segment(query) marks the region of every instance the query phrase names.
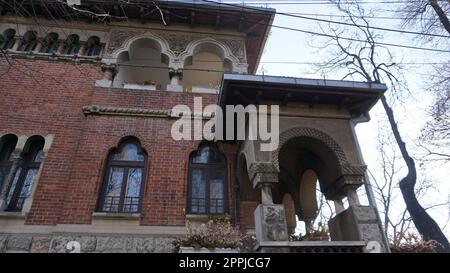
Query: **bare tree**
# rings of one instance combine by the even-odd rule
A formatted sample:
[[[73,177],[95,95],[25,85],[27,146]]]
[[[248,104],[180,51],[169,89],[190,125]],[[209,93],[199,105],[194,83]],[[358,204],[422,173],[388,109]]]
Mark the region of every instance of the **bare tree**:
[[[378,165],[375,167],[381,171],[373,173],[369,170],[369,173],[372,179],[375,196],[377,202],[381,208],[380,212],[382,215],[384,229],[388,235],[392,246],[400,246],[404,240],[406,235],[417,233],[412,224],[412,220],[406,208],[400,204],[398,199],[400,191],[397,181],[404,169],[400,162],[402,158],[398,153],[398,148],[395,141],[383,121],[378,124],[377,146],[378,154]],[[427,196],[438,193],[438,189],[435,186],[435,182],[426,177],[417,182],[415,189],[415,196],[424,203],[428,203],[423,207],[426,211],[440,207],[449,206],[448,200],[443,201],[433,198],[428,202],[426,202]]]
[[[433,94],[435,98],[430,110],[432,119],[423,129],[419,144],[425,151],[427,160],[450,162],[450,146],[448,142],[450,134],[450,60],[441,64],[436,64],[427,81],[427,89]],[[428,36],[428,34],[450,34],[450,21],[449,17],[450,11],[450,1],[424,0],[418,0],[405,3],[397,12],[404,18],[403,26],[409,26],[418,28],[423,34],[421,36],[424,43],[433,43],[442,46],[448,46],[450,40],[445,37],[437,38]]]
[[[356,0],[350,4],[341,4],[340,1],[332,0],[342,12],[346,13],[351,23],[353,24],[356,31],[352,32],[352,36],[365,42],[343,40],[339,37],[344,31],[339,32],[331,27],[332,37],[327,44],[337,49],[333,59],[321,67],[325,72],[339,70],[345,68],[348,72],[343,78],[361,76],[365,81],[378,83],[383,82],[388,83],[391,95],[399,97],[405,89],[405,82],[402,78],[401,70],[397,64],[393,62],[386,63],[380,59],[382,55],[384,59],[391,56],[388,49],[376,43],[376,39],[380,38],[370,27],[369,21],[365,18],[365,13]],[[384,94],[381,98],[382,105],[385,111],[396,143],[407,168],[407,174],[399,182],[400,189],[409,214],[419,233],[423,236],[424,240],[436,240],[440,245],[440,251],[450,252],[450,244],[438,225],[419,202],[416,195],[415,188],[417,180],[417,173],[414,159],[411,156],[403,139],[394,116],[394,112],[389,103],[387,98]]]

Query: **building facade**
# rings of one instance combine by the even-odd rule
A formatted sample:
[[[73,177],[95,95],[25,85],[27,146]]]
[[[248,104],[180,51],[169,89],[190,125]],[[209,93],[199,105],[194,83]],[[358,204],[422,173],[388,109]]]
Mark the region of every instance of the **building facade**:
[[[229,215],[233,223],[247,232],[256,232],[260,242],[288,241],[286,236],[298,218],[309,224],[316,216],[314,187],[317,180],[327,198],[335,201],[338,216],[330,222],[333,241],[383,241],[373,208],[359,205],[355,189],[364,184],[365,167],[359,154],[353,128],[376,102],[385,87],[352,82],[326,81],[254,76],[275,14],[273,10],[227,6],[189,1],[170,1],[123,5],[116,1],[107,1],[99,7],[94,1],[83,0],[79,5],[71,5],[72,1],[53,3],[31,1],[19,8],[1,3],[0,116],[0,252],[67,252],[67,242],[80,241],[82,252],[170,252],[174,250],[173,238],[186,234],[187,221],[202,221],[210,215]],[[172,108],[181,104],[193,109],[195,98],[201,98],[203,107],[210,104],[227,105],[280,105],[280,147],[272,152],[262,152],[258,141],[236,141],[174,140],[171,136],[172,126],[181,117]],[[282,235],[266,238],[266,208],[273,208],[281,214],[280,222],[274,232]],[[348,198],[351,207],[343,208],[342,198]],[[201,114],[204,121],[211,119]]]

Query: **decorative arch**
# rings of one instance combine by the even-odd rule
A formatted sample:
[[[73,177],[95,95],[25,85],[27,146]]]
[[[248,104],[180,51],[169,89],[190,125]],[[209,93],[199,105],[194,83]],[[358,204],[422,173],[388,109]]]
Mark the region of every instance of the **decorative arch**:
[[[0,34],[0,48],[4,50],[12,48],[14,44],[15,40],[16,31],[14,29],[10,28],[5,30]]]
[[[343,150],[340,146],[332,137],[325,133],[317,129],[309,127],[294,127],[283,131],[280,135],[279,144],[278,149],[272,151],[271,157],[272,161],[277,167],[279,170],[279,153],[281,148],[290,140],[297,137],[309,137],[318,140],[324,144],[332,150],[338,161],[339,168],[342,168],[348,165],[348,161],[346,156]]]
[[[107,156],[107,161],[105,166],[101,190],[97,205],[97,211],[117,213],[136,213],[140,211],[142,200],[143,190],[145,186],[147,163],[147,152],[142,147],[139,139],[133,136],[127,136],[121,138],[115,147],[110,149]]]
[[[223,214],[228,212],[228,196],[227,163],[226,156],[219,151],[216,144],[211,142],[201,142],[196,151],[191,152],[189,158],[187,210],[189,214]]]
[[[147,39],[151,40],[155,42],[159,45],[161,53],[162,54],[166,55],[169,59],[169,63],[170,63],[175,59],[175,55],[170,49],[169,45],[167,41],[159,37],[152,34],[147,33],[128,38],[122,45],[122,46],[118,48],[111,53],[111,58],[106,59],[102,60],[107,64],[113,64],[117,63],[118,58],[121,53],[128,52],[130,49],[133,43],[143,39]]]
[[[229,47],[222,43],[214,39],[210,38],[204,38],[197,40],[193,41],[188,44],[184,52],[180,54],[179,59],[181,64],[184,64],[187,58],[195,55],[199,50],[203,46],[211,46],[211,49],[215,49],[221,58],[225,61],[227,60],[231,62],[233,66],[233,71],[236,64],[240,63],[238,57],[234,56]]]
[[[39,135],[35,135],[28,138],[24,146],[21,156],[21,160],[18,167],[14,171],[14,177],[8,188],[6,196],[7,211],[23,211],[21,210],[29,211],[29,209],[36,185],[39,179],[41,166],[45,157],[44,148],[46,144],[45,138]]]

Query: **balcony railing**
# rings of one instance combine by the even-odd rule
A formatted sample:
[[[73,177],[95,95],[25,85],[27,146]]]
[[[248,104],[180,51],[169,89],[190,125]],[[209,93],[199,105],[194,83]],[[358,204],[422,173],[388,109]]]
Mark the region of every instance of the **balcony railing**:
[[[108,196],[104,198],[104,200],[103,205],[101,209],[102,212],[122,213],[134,213],[138,212],[139,208],[140,198],[138,197],[125,197],[122,205],[120,205],[120,197],[112,197]]]

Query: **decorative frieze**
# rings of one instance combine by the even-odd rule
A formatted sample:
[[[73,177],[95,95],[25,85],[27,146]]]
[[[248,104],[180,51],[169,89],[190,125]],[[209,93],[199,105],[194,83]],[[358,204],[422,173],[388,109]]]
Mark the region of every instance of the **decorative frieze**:
[[[104,115],[127,116],[141,116],[146,117],[169,118],[173,118],[200,117],[203,119],[210,119],[214,117],[213,112],[192,112],[174,111],[171,109],[154,109],[132,108],[110,107],[99,106],[97,105],[89,105],[82,108],[84,115]]]
[[[232,55],[234,55],[241,63],[245,63],[245,43],[243,38],[234,38],[225,39],[220,36],[208,34],[187,34],[171,32],[152,31],[151,35],[164,40],[168,45],[171,52],[178,57],[187,50],[189,44],[196,41],[207,38],[211,38],[228,47]],[[118,49],[124,46],[125,42],[133,37],[143,35],[150,32],[142,31],[112,31],[109,44],[106,54],[111,55]]]
[[[112,31],[107,51],[107,54],[112,54],[114,51],[122,46],[124,42],[134,36],[140,35],[145,33],[145,31],[134,31],[128,30],[126,31]]]

